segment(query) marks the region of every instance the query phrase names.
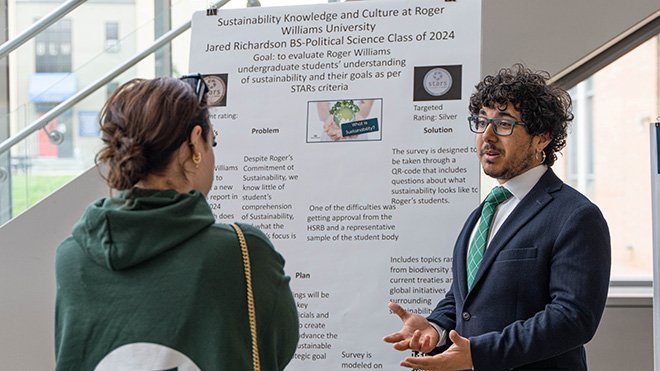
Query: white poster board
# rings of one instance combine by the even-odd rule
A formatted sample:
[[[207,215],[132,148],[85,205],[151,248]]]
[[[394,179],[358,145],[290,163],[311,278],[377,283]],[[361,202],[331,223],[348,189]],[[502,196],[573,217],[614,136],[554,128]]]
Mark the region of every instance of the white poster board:
[[[191,46],[191,72],[201,72],[211,89],[209,100],[212,121],[220,136],[216,154],[216,181],[208,199],[219,222],[237,221],[257,225],[268,235],[285,258],[301,321],[299,349],[287,370],[400,369],[397,362],[405,356],[381,340],[383,336],[400,328],[400,320],[385,307],[390,299],[421,315],[428,315],[450,286],[453,244],[466,216],[479,202],[479,170],[474,145],[474,136],[467,127],[468,99],[479,77],[481,8],[480,1],[423,1],[365,1],[304,6],[219,10],[217,14],[197,13],[193,16]]]
[[[660,117],[658,121],[650,127],[651,149],[651,170],[652,192],[653,255],[654,256],[653,277],[653,309],[654,347],[654,367],[655,371],[660,371]]]

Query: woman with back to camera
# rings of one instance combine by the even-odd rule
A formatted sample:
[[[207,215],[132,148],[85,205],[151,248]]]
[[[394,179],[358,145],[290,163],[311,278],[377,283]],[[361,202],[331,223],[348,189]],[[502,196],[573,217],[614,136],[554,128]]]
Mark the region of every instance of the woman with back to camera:
[[[245,278],[241,250],[236,233],[231,225],[217,224],[205,198],[211,188],[215,164],[213,148],[216,139],[208,118],[205,95],[208,89],[201,75],[180,78],[134,79],[120,86],[105,103],[100,116],[103,146],[97,155],[97,163],[104,165],[106,183],[118,192],[91,204],[73,230],[72,235],[59,246],[56,257],[57,302],[56,307],[56,370],[251,370],[253,364]],[[298,341],[298,317],[287,277],[284,273],[284,260],[261,231],[249,225],[241,225],[249,250],[256,317],[258,352],[262,370],[282,370],[292,358]]]

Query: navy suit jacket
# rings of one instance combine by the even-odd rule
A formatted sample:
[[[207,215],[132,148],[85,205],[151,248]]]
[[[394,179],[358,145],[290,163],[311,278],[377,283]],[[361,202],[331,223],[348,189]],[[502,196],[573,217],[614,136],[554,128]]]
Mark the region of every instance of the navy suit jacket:
[[[458,237],[453,253],[453,283],[445,298],[440,301],[428,319],[447,330],[454,329],[462,336],[469,338],[475,371],[520,369],[531,370],[587,370],[584,344],[593,337],[601,318],[608,292],[611,258],[610,239],[607,225],[599,209],[584,196],[560,180],[549,168],[533,188],[520,202],[503,224],[487,248],[472,289],[468,292],[466,280],[466,259],[470,235],[480,216],[482,205],[471,213]]]

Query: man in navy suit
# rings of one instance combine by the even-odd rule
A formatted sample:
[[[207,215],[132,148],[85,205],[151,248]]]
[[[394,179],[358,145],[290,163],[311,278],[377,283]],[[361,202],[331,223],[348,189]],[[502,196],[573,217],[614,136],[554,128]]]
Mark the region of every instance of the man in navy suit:
[[[469,216],[457,239],[453,254],[453,281],[450,290],[427,318],[408,312],[393,302],[388,307],[403,320],[403,329],[383,338],[398,350],[410,349],[432,354],[405,358],[401,366],[426,370],[587,370],[584,344],[593,337],[599,323],[607,297],[611,260],[610,239],[607,225],[599,209],[585,197],[559,179],[550,168],[556,159],[556,153],[564,147],[568,124],[572,119],[570,97],[565,91],[547,84],[548,73],[530,71],[520,64],[481,80],[470,100],[470,128],[476,135],[477,154],[485,173],[497,181],[500,203],[488,204],[489,198]],[[494,216],[487,215],[484,204],[494,212]],[[489,219],[491,223],[481,227],[482,219]]]

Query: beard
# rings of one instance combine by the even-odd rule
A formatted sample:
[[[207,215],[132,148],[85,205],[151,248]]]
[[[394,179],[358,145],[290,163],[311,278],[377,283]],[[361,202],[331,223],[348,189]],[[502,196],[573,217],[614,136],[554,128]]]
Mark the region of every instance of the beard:
[[[484,159],[484,155],[487,151],[494,150],[498,152],[500,156],[507,155],[502,149],[498,149],[491,144],[485,143],[479,153],[479,157],[484,173],[492,178],[500,180],[509,180],[519,175],[536,166],[536,155],[533,149],[530,141],[529,145],[522,153],[514,154],[516,153],[508,154],[507,159],[500,159],[501,165],[500,167],[494,166],[496,162]]]

